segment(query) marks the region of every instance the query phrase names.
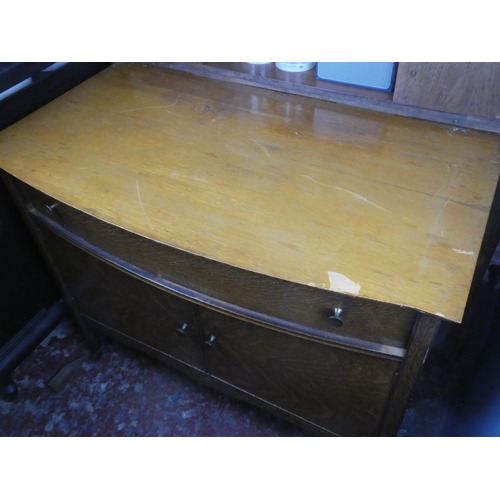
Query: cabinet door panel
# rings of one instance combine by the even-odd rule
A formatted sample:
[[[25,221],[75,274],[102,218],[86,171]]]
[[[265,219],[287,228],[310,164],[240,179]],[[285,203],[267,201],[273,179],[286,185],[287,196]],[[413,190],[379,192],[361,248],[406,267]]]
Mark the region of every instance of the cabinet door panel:
[[[49,231],[42,228],[43,237],[70,293],[75,299],[81,313],[111,328],[201,370],[204,366],[200,333],[196,322],[194,305],[129,275],[122,271],[96,258]]]
[[[376,435],[387,404],[394,376],[399,366],[398,362],[357,353],[247,323],[204,308],[199,308],[206,341],[211,341],[207,349],[209,368],[211,374],[287,411],[313,422],[337,434],[349,436]]]
[[[500,119],[500,63],[399,63],[396,86],[394,93],[394,102],[429,109],[464,115],[476,116],[493,119]]]

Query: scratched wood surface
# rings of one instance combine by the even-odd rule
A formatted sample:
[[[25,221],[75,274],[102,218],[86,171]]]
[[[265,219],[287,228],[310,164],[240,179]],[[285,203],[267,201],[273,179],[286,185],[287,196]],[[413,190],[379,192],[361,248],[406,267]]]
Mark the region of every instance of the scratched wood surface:
[[[461,320],[500,168],[500,136],[355,109],[266,90],[210,80],[170,70],[137,64],[116,64],[0,133],[0,168],[57,199],[122,228],[210,259],[294,282],[407,306],[458,321]]]

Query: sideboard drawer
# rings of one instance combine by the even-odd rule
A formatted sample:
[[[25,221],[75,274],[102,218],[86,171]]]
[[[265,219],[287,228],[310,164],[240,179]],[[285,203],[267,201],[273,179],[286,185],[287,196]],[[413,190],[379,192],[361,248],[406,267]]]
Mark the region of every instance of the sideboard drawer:
[[[60,202],[29,186],[23,185],[24,190],[35,210],[51,220],[59,226],[98,248],[160,278],[222,303],[243,309],[242,314],[252,314],[260,316],[262,321],[279,321],[308,329],[313,329],[333,336],[353,338],[375,344],[372,349],[377,350],[379,345],[401,350],[406,348],[417,313],[411,309],[343,294],[306,285],[302,285],[254,273],[186,252],[154,241],[109,224]],[[341,310],[339,322],[328,318],[335,316],[334,309]]]

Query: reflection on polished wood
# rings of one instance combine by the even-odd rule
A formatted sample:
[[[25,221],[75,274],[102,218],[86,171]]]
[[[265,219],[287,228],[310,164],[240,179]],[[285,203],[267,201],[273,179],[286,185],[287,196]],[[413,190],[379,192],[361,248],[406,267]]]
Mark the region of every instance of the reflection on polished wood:
[[[274,63],[259,65],[242,62],[238,63],[215,63],[203,63],[210,67],[247,74],[254,76],[259,83],[263,80],[269,80],[279,82],[290,82],[321,91],[338,93],[356,96],[377,101],[388,102],[392,101],[392,93],[384,91],[323,80],[316,78],[316,67],[310,70],[303,72],[288,72],[278,69]]]
[[[116,64],[0,134],[0,167],[50,196],[115,225],[188,252],[251,271],[310,286],[331,289],[379,301],[403,305],[458,321],[462,318],[500,168],[500,136],[371,112],[251,87],[244,87],[138,64]]]
[[[469,84],[469,99],[483,108],[490,103],[495,103],[495,90],[498,86],[498,78],[486,72],[486,80],[478,86],[473,83],[482,80],[475,75],[471,78],[466,68],[466,63],[457,63],[461,68],[450,86],[450,82],[433,82],[429,90],[440,104],[434,109],[425,109],[421,100],[401,99],[402,94],[406,94],[408,81],[404,74],[408,63],[398,63],[395,92],[389,92],[316,79],[315,69],[300,73],[291,73],[279,70],[271,63],[265,65],[237,62],[226,63],[214,62],[205,63],[193,62],[157,62],[150,64],[212,79],[225,81],[292,94],[389,114],[420,119],[472,129],[500,133],[500,119],[494,117],[496,113],[464,114],[457,114],[468,110],[467,108],[442,106],[443,102],[455,101],[457,97],[456,92],[467,94],[467,84]],[[431,69],[431,73],[443,63],[423,63]],[[423,87],[422,95],[425,96],[426,85],[431,82],[418,79]],[[477,63],[480,67],[496,63]],[[410,77],[412,87],[417,83]],[[478,71],[484,74],[483,67]]]

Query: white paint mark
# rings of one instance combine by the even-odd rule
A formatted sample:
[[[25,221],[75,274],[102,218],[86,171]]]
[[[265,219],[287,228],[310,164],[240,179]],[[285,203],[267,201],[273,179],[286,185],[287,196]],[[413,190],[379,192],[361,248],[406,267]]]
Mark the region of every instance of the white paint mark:
[[[310,286],[311,286],[324,289],[328,289],[328,287],[327,285],[323,283],[318,283],[312,282],[307,284]]]
[[[453,135],[453,134],[458,132],[463,134],[467,134],[468,130],[463,128],[454,127],[454,128],[450,129],[452,130],[448,132],[448,135]]]
[[[446,316],[441,313],[437,312],[435,312],[434,315],[444,318],[446,318]]]
[[[330,284],[329,290],[335,291],[357,295],[360,289],[360,285],[354,282],[345,276],[339,273],[335,272],[328,271],[328,276]]]
[[[211,120],[211,123],[217,122],[216,121],[221,119],[223,116],[223,114],[221,114],[215,118]]]
[[[454,248],[453,247],[453,251],[454,251],[460,254],[469,255],[473,256],[475,254],[474,251],[467,251]]]
[[[145,210],[143,202],[141,197],[138,179],[136,179],[136,185],[138,197],[141,205],[142,210],[145,216],[150,227],[154,229],[148,216]]]
[[[356,199],[373,207],[386,212],[391,214],[391,212],[384,208],[370,201],[364,197],[356,193],[336,186],[327,184],[317,181],[311,177],[306,175],[301,175],[304,177],[318,184],[349,194]]]

